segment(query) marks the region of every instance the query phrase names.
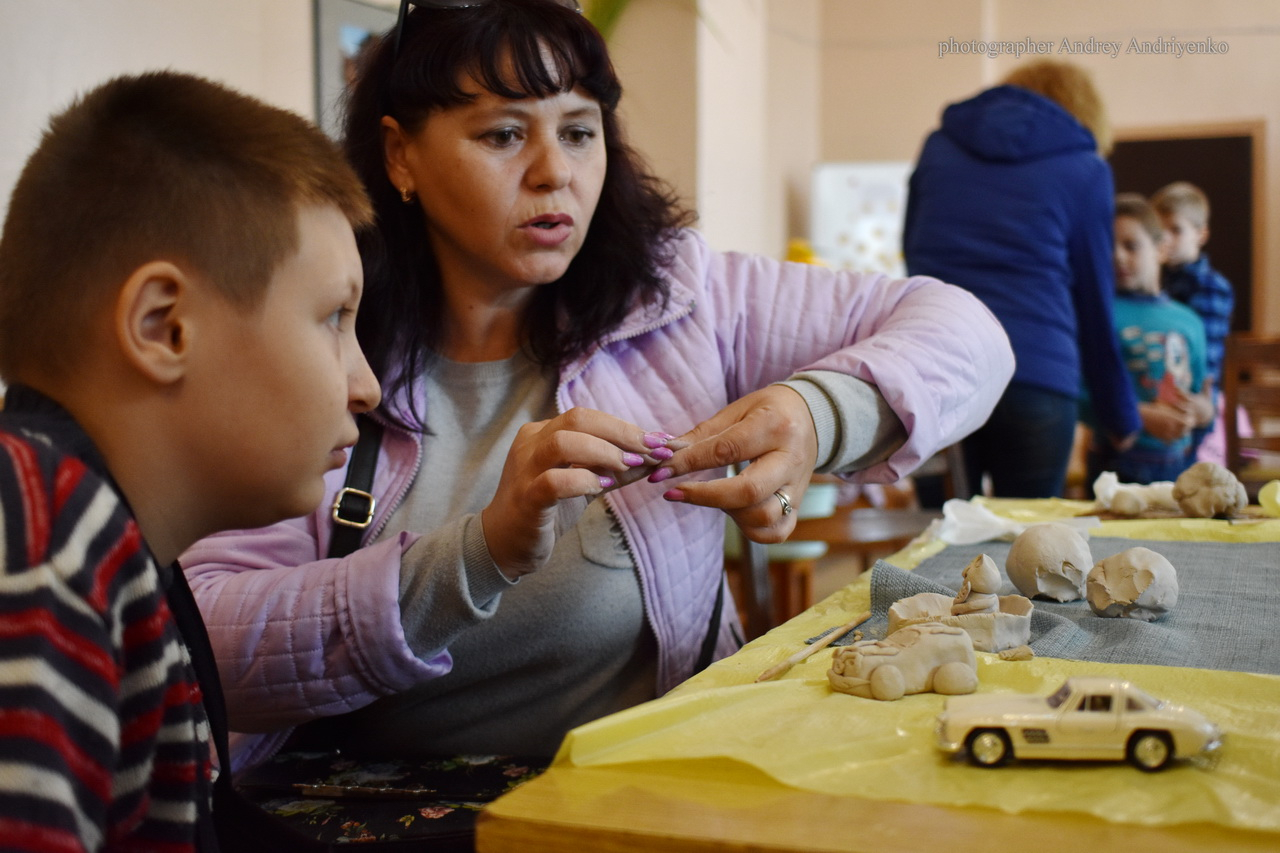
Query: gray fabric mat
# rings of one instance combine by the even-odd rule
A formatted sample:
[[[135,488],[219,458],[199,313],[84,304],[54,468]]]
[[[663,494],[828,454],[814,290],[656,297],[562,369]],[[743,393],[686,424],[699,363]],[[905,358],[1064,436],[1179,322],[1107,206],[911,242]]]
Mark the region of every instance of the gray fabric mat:
[[[1168,542],[1102,538],[1088,540],[1095,562],[1131,547],[1144,546],[1164,555],[1178,571],[1179,599],[1173,610],[1155,622],[1095,616],[1085,600],[1063,603],[1034,599],[1030,644],[1036,655],[1110,663],[1150,664],[1280,674],[1280,543]],[[860,628],[867,639],[883,637],[887,627],[887,611],[894,601],[923,591],[955,595],[963,568],[977,555],[987,553],[1003,571],[1011,543],[1001,541],[949,547],[909,572],[879,560],[873,568],[871,582],[872,618]],[[1001,594],[1018,593],[1006,576]],[[851,633],[833,643],[841,646],[853,642]]]

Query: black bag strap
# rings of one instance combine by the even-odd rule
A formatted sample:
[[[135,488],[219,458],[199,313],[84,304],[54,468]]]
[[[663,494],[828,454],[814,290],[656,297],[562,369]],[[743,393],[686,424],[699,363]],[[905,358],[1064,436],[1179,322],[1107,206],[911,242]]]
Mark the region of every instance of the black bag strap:
[[[201,853],[265,853],[321,851],[329,848],[297,831],[250,802],[233,786],[228,738],[228,722],[223,694],[212,648],[202,617],[180,566],[176,563],[168,569],[170,574],[166,596],[168,605],[190,656],[191,664],[203,695],[203,705],[208,720],[212,745],[217,756],[220,771],[212,792],[212,820],[208,819],[203,802],[199,807],[205,819],[199,820],[197,848]]]
[[[715,651],[717,644],[723,612],[725,595],[725,577],[721,575],[718,586],[717,596],[708,629],[701,646],[699,656],[694,670],[695,674],[707,668],[713,661]]]
[[[353,449],[344,486],[335,496],[331,513],[334,526],[327,557],[333,558],[345,556],[359,548],[363,536],[373,519],[376,501],[371,491],[378,453],[384,429],[382,425],[371,417],[362,416],[357,419],[359,438]]]

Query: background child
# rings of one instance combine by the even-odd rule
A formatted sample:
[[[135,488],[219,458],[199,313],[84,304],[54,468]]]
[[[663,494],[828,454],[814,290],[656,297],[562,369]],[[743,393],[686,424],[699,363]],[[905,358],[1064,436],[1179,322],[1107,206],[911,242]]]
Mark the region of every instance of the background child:
[[[10,385],[0,421],[0,499],[4,522],[0,574],[0,835],[16,849],[101,850],[215,850],[211,808],[218,812],[222,850],[257,849],[243,838],[223,834],[223,824],[261,838],[261,827],[221,820],[230,774],[214,784],[210,740],[225,752],[225,715],[208,641],[175,557],[199,537],[227,527],[252,527],[307,512],[321,499],[324,473],[342,465],[357,434],[352,413],[376,406],[380,391],[353,334],[363,275],[352,228],[371,217],[362,187],[332,143],[305,120],[194,76],[159,72],[109,81],[54,117],[14,189],[0,241],[0,375]]]
[[[1210,265],[1209,259],[1203,248],[1209,237],[1209,205],[1207,197],[1199,188],[1187,182],[1174,182],[1162,188],[1152,197],[1151,204],[1160,218],[1166,235],[1167,251],[1162,273],[1163,290],[1172,298],[1192,308],[1202,320],[1205,331],[1206,387],[1192,402],[1203,425],[1194,428],[1187,454],[1187,465],[1196,461],[1197,450],[1212,426],[1221,379],[1222,362],[1234,304],[1234,293],[1230,282]]]
[[[1116,298],[1114,312],[1116,329],[1138,401],[1144,428],[1133,446],[1121,452],[1110,451],[1096,442],[1089,456],[1090,482],[1103,470],[1114,471],[1122,482],[1141,483],[1174,479],[1186,467],[1185,454],[1197,418],[1186,402],[1187,396],[1199,392],[1205,376],[1203,324],[1192,310],[1161,293],[1160,271],[1166,248],[1163,229],[1150,204],[1140,196],[1124,193],[1116,198],[1115,249]]]

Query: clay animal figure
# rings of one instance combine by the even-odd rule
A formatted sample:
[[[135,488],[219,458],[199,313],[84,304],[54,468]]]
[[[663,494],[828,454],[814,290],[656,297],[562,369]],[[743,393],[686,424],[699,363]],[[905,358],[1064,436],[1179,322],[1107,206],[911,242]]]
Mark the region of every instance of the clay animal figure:
[[[1093,562],[1088,543],[1075,529],[1062,524],[1048,522],[1029,525],[1015,540],[1006,559],[1006,572],[1010,580],[1022,594],[1030,598],[1038,597],[1064,602],[1084,598],[1086,576]]]
[[[1001,582],[999,569],[991,558],[984,554],[977,557],[968,564],[962,573],[962,585],[951,607],[951,615],[958,616],[969,614],[994,613],[999,611],[1000,605],[998,593]]]
[[[1150,621],[1158,619],[1174,607],[1178,598],[1178,583],[1175,569],[1163,555],[1143,547],[1134,547],[1100,561],[1089,573],[1087,580],[1087,597],[1089,605],[1096,615],[1108,617],[1124,617]]]
[[[1186,516],[1203,518],[1230,517],[1240,514],[1248,505],[1247,491],[1231,471],[1214,462],[1199,462],[1183,471],[1175,481],[1173,495]]]
[[[828,676],[833,690],[867,698],[890,702],[908,694],[931,692],[950,695],[972,693],[977,687],[976,658],[971,640],[963,629],[930,622],[903,627],[883,640],[863,641],[836,650]]]

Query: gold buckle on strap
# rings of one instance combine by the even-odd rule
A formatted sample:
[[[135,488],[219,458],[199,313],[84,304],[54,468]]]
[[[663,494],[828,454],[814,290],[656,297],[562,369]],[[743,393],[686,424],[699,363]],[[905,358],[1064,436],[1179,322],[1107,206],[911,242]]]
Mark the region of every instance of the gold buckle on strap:
[[[371,493],[350,487],[344,487],[337,494],[332,505],[331,517],[335,523],[359,529],[367,528],[371,524],[376,506],[376,500]],[[345,502],[348,497],[353,498],[352,505]]]

